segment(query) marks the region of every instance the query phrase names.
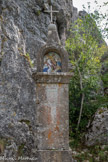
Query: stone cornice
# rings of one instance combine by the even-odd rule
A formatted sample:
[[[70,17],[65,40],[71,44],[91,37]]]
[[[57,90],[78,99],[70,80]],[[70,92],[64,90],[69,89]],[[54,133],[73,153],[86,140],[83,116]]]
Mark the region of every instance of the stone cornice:
[[[40,83],[51,84],[58,83],[65,84],[69,84],[70,80],[73,75],[73,73],[66,72],[56,73],[50,73],[40,72],[36,72],[38,73],[34,73],[32,76],[36,83]]]

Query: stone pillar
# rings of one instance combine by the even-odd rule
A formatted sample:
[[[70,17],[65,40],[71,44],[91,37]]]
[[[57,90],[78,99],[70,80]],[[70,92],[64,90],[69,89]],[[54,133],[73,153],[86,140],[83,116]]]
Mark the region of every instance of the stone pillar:
[[[37,122],[36,120],[37,128],[37,162],[72,162],[72,157],[70,156],[69,145],[69,92],[68,87],[69,81],[72,76],[72,74],[68,72],[68,54],[65,49],[61,46],[59,38],[57,31],[56,25],[52,24],[50,24],[48,28],[48,39],[46,44],[42,47],[41,48],[37,54],[37,72],[33,74],[33,77],[36,83],[36,99],[37,105],[36,109],[37,115],[36,113]]]
[[[36,122],[38,126],[37,129],[37,148],[39,151],[39,159],[41,159],[42,160],[38,162],[40,162],[44,160],[44,162],[50,162],[47,158],[51,159],[51,162],[62,162],[65,157],[65,162],[70,162],[71,160],[70,156],[69,155],[69,96],[69,92],[68,87],[69,81],[72,76],[72,74],[64,72],[58,73],[49,73],[39,72],[35,74],[34,73],[33,77],[36,83],[37,91],[36,95],[37,105],[37,120]],[[44,157],[45,158],[47,159],[45,161]],[[53,159],[56,158],[56,160]]]

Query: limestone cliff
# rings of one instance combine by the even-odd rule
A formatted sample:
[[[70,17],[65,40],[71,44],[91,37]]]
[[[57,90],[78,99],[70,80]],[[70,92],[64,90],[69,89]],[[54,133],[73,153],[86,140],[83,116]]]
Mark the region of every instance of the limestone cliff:
[[[59,12],[56,17],[54,17],[55,22],[58,28],[58,32],[63,45],[66,38],[66,32],[68,28],[71,21],[73,10],[73,5],[71,0],[57,0],[53,2],[49,0],[0,0],[0,153],[4,154],[9,157],[21,155],[25,155],[32,156],[36,147],[36,130],[37,126],[35,120],[36,122],[36,91],[35,84],[31,76],[32,72],[31,69],[36,70],[37,61],[36,56],[38,51],[47,39],[48,26],[50,22],[50,15],[43,11],[50,8],[48,7],[52,4],[54,9],[58,10]]]
[[[71,22],[77,19],[78,15],[77,9],[73,7],[72,0],[54,0],[56,1],[48,0],[0,0],[0,155],[5,155],[10,157],[23,155],[31,157],[36,154],[35,150],[37,145],[36,136],[36,130],[38,126],[36,122],[36,91],[35,84],[31,76],[32,74],[32,70],[36,71],[37,65],[37,52],[46,41],[47,39],[48,26],[50,22],[50,14],[43,12],[48,9],[52,3],[53,8],[60,12],[55,16],[54,14],[54,20],[57,26],[59,35],[63,46],[67,36],[67,31]]]
[[[108,145],[108,109],[106,108],[100,108],[102,109],[98,109],[98,111],[94,114],[94,118],[92,122],[91,122],[88,130],[86,135],[85,136],[85,144],[88,146],[92,146],[97,144],[97,145],[101,144],[99,145]]]

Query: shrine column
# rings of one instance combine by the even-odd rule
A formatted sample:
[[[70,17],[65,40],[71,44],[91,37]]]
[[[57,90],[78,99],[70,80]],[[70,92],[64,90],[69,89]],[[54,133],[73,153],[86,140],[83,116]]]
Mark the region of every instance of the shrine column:
[[[48,28],[48,39],[46,43],[39,51],[37,55],[37,72],[33,74],[33,79],[35,80],[36,84],[36,96],[37,110],[36,108],[37,114],[37,119],[36,123],[38,127],[37,128],[37,141],[38,161],[41,162],[71,162],[71,160],[69,148],[69,87],[68,89],[70,79],[72,76],[72,74],[68,72],[68,55],[64,48],[60,45],[60,41],[58,36],[57,29],[55,24],[50,24]]]

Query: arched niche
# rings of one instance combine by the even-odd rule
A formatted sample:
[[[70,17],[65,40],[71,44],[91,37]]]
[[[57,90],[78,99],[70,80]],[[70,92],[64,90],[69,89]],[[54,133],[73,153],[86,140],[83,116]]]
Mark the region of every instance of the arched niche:
[[[37,54],[37,72],[68,72],[68,55],[66,51],[63,47],[59,46],[51,46],[46,45],[44,46],[43,46]],[[47,63],[48,64],[50,64],[49,68],[48,66]],[[55,68],[54,66],[55,63]],[[46,66],[46,70],[45,68]]]
[[[48,52],[48,53],[44,55],[43,62],[43,72],[50,72],[48,73],[57,72],[61,72],[62,70],[62,62],[60,57],[58,53],[51,51],[53,52]]]

